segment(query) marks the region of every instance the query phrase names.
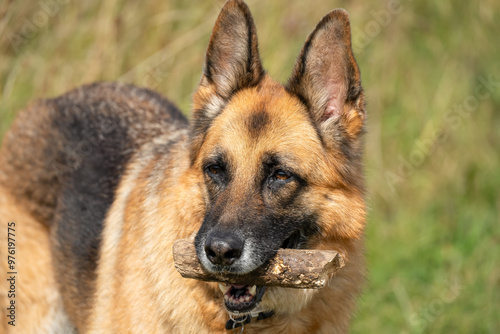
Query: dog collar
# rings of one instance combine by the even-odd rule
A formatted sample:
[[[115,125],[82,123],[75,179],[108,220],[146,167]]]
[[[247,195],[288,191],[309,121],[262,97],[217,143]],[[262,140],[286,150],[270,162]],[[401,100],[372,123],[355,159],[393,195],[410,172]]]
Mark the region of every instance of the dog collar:
[[[236,328],[240,327],[244,327],[244,325],[251,322],[253,317],[254,322],[255,321],[263,320],[270,317],[274,315],[274,311],[271,311],[267,312],[262,312],[246,314],[242,316],[237,317],[233,317],[233,313],[229,313],[230,317],[230,318],[226,323],[225,328],[228,330],[233,330]]]

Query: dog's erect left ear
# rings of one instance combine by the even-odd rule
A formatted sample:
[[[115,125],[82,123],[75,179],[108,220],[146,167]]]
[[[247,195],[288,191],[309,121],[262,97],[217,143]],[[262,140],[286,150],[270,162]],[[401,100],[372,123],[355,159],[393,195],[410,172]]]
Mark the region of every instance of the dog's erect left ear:
[[[287,87],[304,101],[307,105],[320,130],[327,135],[340,132],[349,139],[356,139],[363,128],[365,116],[364,109],[364,99],[361,85],[359,69],[353,55],[351,47],[351,34],[348,13],[342,9],[336,9],[325,16],[309,36],[300,54]]]
[[[257,84],[264,73],[259,55],[256,30],[250,10],[244,2],[240,0],[229,0],[225,4],[219,15],[212,33],[206,55],[203,73],[202,84],[212,84],[217,94],[224,99],[228,99],[237,90]]]

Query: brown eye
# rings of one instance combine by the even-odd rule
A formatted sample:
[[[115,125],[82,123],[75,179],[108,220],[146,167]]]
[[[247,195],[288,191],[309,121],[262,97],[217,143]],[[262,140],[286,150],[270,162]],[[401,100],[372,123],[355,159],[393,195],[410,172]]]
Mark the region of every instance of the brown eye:
[[[207,168],[208,170],[211,174],[219,174],[222,170],[221,166],[217,165],[211,165]]]
[[[288,180],[291,176],[290,174],[282,170],[278,170],[274,173],[274,177],[279,180]]]

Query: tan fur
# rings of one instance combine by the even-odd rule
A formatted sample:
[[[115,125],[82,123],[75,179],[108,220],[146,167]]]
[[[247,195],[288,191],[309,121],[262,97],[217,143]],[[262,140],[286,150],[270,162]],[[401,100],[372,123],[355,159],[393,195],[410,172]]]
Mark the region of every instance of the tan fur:
[[[243,208],[250,205],[256,213],[271,205],[280,216],[291,215],[289,207],[281,205],[280,197],[292,196],[300,185],[293,181],[275,195],[266,198],[251,186],[262,167],[264,156],[270,152],[286,158],[287,166],[298,172],[307,185],[299,195],[300,209],[314,212],[318,232],[307,239],[307,248],[336,250],[344,256],[347,264],[320,290],[303,290],[269,287],[259,305],[262,310],[276,312],[271,318],[246,324],[244,333],[347,333],[351,316],[364,279],[363,243],[365,219],[364,185],[361,162],[365,112],[359,72],[351,51],[349,21],[345,11],[337,10],[327,15],[308,38],[287,87],[275,82],[263,71],[259,57],[255,27],[248,8],[241,0],[229,0],[219,16],[210,41],[203,75],[193,98],[193,123],[189,129],[168,103],[151,92],[133,93],[136,88],[102,84],[82,88],[53,101],[43,101],[24,111],[6,138],[0,159],[8,167],[0,167],[0,221],[15,221],[19,229],[19,322],[26,333],[65,333],[71,330],[68,318],[81,333],[228,333],[224,326],[229,317],[223,305],[223,296],[216,284],[181,278],[173,264],[172,247],[175,240],[196,236],[209,211],[210,197],[204,163],[217,149],[223,150],[232,170],[232,180],[225,190],[220,220],[226,223],[237,220]],[[105,214],[95,277],[87,275],[84,282],[94,289],[81,299],[75,291],[80,278],[74,273],[59,281],[58,275],[66,264],[61,262],[63,250],[56,247],[68,237],[57,229],[66,227],[64,218],[65,203],[60,192],[75,186],[70,181],[78,166],[69,172],[69,181],[54,174],[50,162],[72,147],[64,147],[66,130],[51,131],[51,126],[60,114],[70,115],[80,108],[86,111],[77,114],[82,124],[106,112],[124,128],[112,139],[121,140],[117,157],[127,161],[103,176],[118,181],[113,199]],[[97,196],[68,192],[79,200],[77,208]],[[32,159],[35,168],[29,179],[25,175]],[[2,288],[0,299],[3,305],[6,297]],[[121,106],[110,111],[106,104]],[[64,146],[60,153],[50,148]],[[97,110],[86,110],[90,106],[98,105]],[[65,257],[78,262],[78,256]]]
[[[150,333],[228,333],[223,327],[228,317],[223,309],[221,295],[215,284],[183,279],[175,270],[171,251],[174,240],[191,236],[198,230],[204,213],[201,189],[194,180],[200,179],[198,161],[190,168],[183,142],[175,151],[171,161],[176,161],[176,173],[159,184],[153,184],[161,175],[150,174],[158,162],[155,157],[148,161],[138,160],[129,167],[129,176],[123,182],[118,192],[119,196],[110,211],[105,231],[103,259],[101,259],[97,297],[90,327],[92,333],[121,332],[136,332],[145,325]],[[335,214],[324,218],[325,234],[315,242],[318,249],[336,249],[349,256],[347,266],[339,272],[327,287],[321,290],[299,290],[270,287],[261,304],[263,308],[275,310],[280,315],[246,326],[245,333],[346,333],[350,314],[355,306],[352,296],[358,293],[363,279],[362,232],[364,217],[364,206],[361,194],[340,190],[326,203],[319,189],[319,195],[310,199],[316,205],[346,207],[342,202],[348,202],[349,211],[324,210]],[[211,147],[215,141],[220,145],[222,140],[235,154],[234,159],[247,161],[239,174],[241,184],[251,178],[258,161],[248,160],[269,148],[279,149],[297,154],[301,168],[309,170],[318,187],[336,187],[339,177],[329,163],[334,163],[335,153],[325,162],[325,152],[314,135],[314,129],[306,120],[306,113],[302,106],[279,85],[267,78],[259,87],[242,91],[233,97],[224,114],[215,121],[208,134],[204,146]],[[265,105],[267,111],[273,115],[273,131],[257,143],[241,137],[245,130],[237,128],[245,117],[244,110],[252,110],[252,104]],[[341,222],[342,226],[329,226],[332,222]],[[230,112],[233,108],[242,111],[236,115]],[[138,168],[142,168],[141,175],[134,172]],[[117,233],[122,235],[117,244]],[[119,305],[134,305],[125,308]]]
[[[0,233],[0,243],[2,247],[0,253],[3,260],[1,264],[2,274],[12,271],[7,268],[7,222],[15,222],[15,242],[16,252],[14,256],[16,269],[16,291],[15,295],[16,315],[15,327],[8,325],[9,318],[7,318],[6,305],[9,305],[11,299],[7,297],[8,285],[4,276],[1,282],[0,303],[2,305],[0,333],[46,334],[55,333],[71,333],[71,326],[64,311],[60,294],[56,286],[54,274],[52,268],[48,228],[28,214],[24,206],[19,206],[9,193],[0,186],[0,217],[3,233]]]

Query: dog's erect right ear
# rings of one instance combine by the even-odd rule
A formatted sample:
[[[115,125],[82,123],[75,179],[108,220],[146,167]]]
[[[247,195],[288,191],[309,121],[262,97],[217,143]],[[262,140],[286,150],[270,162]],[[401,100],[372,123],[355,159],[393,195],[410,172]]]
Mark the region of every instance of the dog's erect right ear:
[[[235,91],[242,88],[256,84],[263,74],[263,70],[258,50],[258,44],[256,30],[250,10],[244,2],[239,0],[228,0],[224,6],[219,15],[212,33],[206,55],[203,75],[209,83],[214,85],[218,94],[222,97],[227,99]]]
[[[214,26],[206,54],[202,77],[198,88],[193,97],[193,104],[192,127],[194,139],[193,143],[195,151],[197,146],[197,137],[205,132],[214,117],[218,115],[232,95],[240,89],[257,85],[264,75],[263,69],[259,54],[256,28],[248,6],[241,0],[228,0],[222,9]]]
[[[219,15],[214,27],[206,54],[202,78],[200,86],[211,89],[211,93],[215,94],[220,98],[227,101],[233,93],[240,89],[256,85],[259,81],[264,73],[259,55],[256,30],[250,10],[244,2],[240,0],[229,0],[225,4]]]

